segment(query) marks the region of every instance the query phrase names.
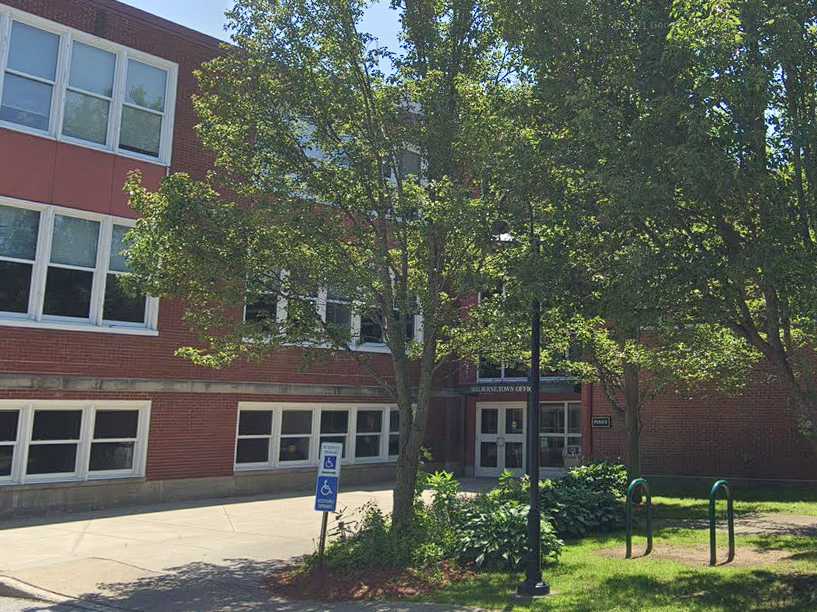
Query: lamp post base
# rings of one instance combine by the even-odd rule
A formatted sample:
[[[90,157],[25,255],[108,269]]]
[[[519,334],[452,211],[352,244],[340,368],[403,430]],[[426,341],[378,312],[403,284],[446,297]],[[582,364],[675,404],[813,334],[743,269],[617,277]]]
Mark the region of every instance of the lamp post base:
[[[532,584],[526,580],[520,584],[517,590],[517,596],[521,598],[537,598],[546,596],[550,594],[550,587],[547,583],[540,581]]]

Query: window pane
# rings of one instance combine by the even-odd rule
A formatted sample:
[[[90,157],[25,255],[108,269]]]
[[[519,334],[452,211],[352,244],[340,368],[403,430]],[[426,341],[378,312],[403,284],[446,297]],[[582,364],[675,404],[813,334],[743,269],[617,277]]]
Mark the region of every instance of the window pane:
[[[59,214],[55,216],[51,255],[50,262],[55,263],[92,268],[96,267],[97,250],[100,224],[97,222]]]
[[[506,366],[505,371],[504,378],[528,378],[528,368],[524,365],[526,364],[518,363],[511,366]]]
[[[480,358],[479,369],[479,378],[501,378],[501,374],[502,374],[500,365],[485,358]]]
[[[252,302],[247,302],[245,320],[248,322],[259,322],[268,319],[274,322],[277,320],[277,307],[278,299],[277,295],[269,294],[264,294],[253,298]]]
[[[356,441],[355,456],[360,458],[365,457],[376,457],[380,455],[380,435],[364,435],[362,436],[357,436]]]
[[[522,409],[516,408],[507,408],[505,414],[506,418],[505,429],[505,434],[519,434],[523,433],[524,424],[522,415],[523,413]]]
[[[269,459],[269,438],[254,438],[252,439],[238,439],[237,448],[236,463],[266,463]]]
[[[570,404],[568,407],[568,433],[579,434],[581,433],[581,406],[578,404]]]
[[[564,409],[563,405],[553,406],[542,405],[540,409],[540,433],[564,433]]]
[[[482,442],[480,446],[480,467],[497,467],[497,443],[493,442]]]
[[[14,75],[6,72],[3,85],[2,104],[0,108],[0,120],[3,120],[45,131],[49,130],[49,122],[52,90],[53,86]]]
[[[383,343],[383,335],[381,327],[379,323],[370,317],[363,317],[361,320],[361,343]]]
[[[419,175],[421,167],[421,157],[416,153],[408,150],[404,150],[400,152],[399,163],[401,176],[414,175]]]
[[[91,448],[89,467],[89,471],[122,470],[129,470],[133,469],[134,450],[135,444],[132,442],[107,442],[105,443],[92,443]]]
[[[73,317],[88,318],[90,313],[91,292],[93,279],[93,273],[84,271],[49,267],[47,275],[43,314]]]
[[[0,311],[20,313],[26,313],[28,308],[30,288],[33,265],[13,262],[0,261]]]
[[[292,438],[282,438],[280,442],[279,461],[306,461],[309,457],[309,444],[310,438],[306,437],[294,437]]]
[[[494,434],[498,433],[498,409],[481,409],[481,433],[486,434]]]
[[[36,211],[6,206],[0,206],[0,256],[31,260],[35,260],[40,213]]]
[[[8,60],[8,68],[53,81],[55,78],[59,45],[59,36],[31,26],[16,21],[12,23],[11,38],[11,43]]]
[[[112,95],[116,58],[114,54],[79,42],[74,42],[72,47],[69,86],[95,93],[108,97]]]
[[[15,410],[5,410],[0,412],[0,442],[15,441],[17,436],[17,429],[18,425],[19,411]]]
[[[82,419],[82,410],[36,410],[35,413],[32,434],[32,440],[71,440],[79,438]]]
[[[540,437],[540,465],[544,467],[564,467],[563,450],[565,445],[565,441],[563,437]]]
[[[389,430],[391,432],[399,432],[399,428],[400,414],[398,410],[391,410],[389,416],[390,421]]]
[[[138,410],[97,410],[95,416],[95,421],[93,437],[96,439],[115,438],[137,438],[139,414]]]
[[[63,125],[63,134],[73,137],[104,145],[107,141],[107,133],[109,109],[110,102],[101,99],[68,90],[66,94]]]
[[[348,412],[344,410],[325,410],[321,412],[321,420],[320,433],[346,433],[348,430]]]
[[[126,292],[122,285],[122,276],[108,273],[107,278],[104,301],[103,314],[104,319],[110,321],[145,323],[146,296],[142,295],[133,296]]]
[[[27,466],[27,474],[32,475],[41,474],[64,473],[73,473],[76,469],[76,464],[77,444],[73,444],[31,445],[29,448]]]
[[[124,106],[122,110],[122,120],[119,146],[123,149],[155,157],[159,156],[160,145],[162,116],[130,107]]]
[[[272,411],[260,411],[246,410],[240,412],[239,419],[239,435],[270,435],[272,430]]]
[[[357,433],[380,433],[382,429],[382,410],[358,410],[357,415]]]
[[[9,476],[11,472],[14,450],[14,446],[0,446],[0,477],[5,476]]]
[[[312,415],[312,411],[286,410],[282,414],[282,420],[281,431],[282,435],[301,434],[307,434],[311,433]]]
[[[335,326],[338,330],[348,333],[351,327],[351,308],[349,304],[346,304],[334,302],[328,302],[326,306],[326,322]]]
[[[167,73],[163,70],[150,66],[134,60],[129,60],[128,64],[126,88],[126,102],[158,111],[163,111],[166,87]]]
[[[113,271],[124,272],[130,272],[131,270],[129,262],[127,258],[123,253],[127,247],[124,239],[125,235],[131,228],[127,226],[118,225],[114,224],[112,228],[112,234],[110,260],[109,268]]]
[[[399,434],[393,434],[389,436],[389,448],[388,452],[389,456],[397,456],[399,453]]]
[[[523,468],[523,444],[520,442],[507,442],[505,445],[505,468],[510,469]]]

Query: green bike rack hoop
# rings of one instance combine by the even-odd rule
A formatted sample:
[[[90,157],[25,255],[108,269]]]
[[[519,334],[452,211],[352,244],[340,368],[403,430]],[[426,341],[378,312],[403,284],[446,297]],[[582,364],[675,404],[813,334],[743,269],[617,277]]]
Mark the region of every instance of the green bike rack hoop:
[[[709,519],[710,541],[710,558],[709,565],[714,567],[717,563],[716,544],[716,498],[720,489],[723,489],[726,497],[727,503],[728,543],[728,557],[727,562],[731,562],[735,557],[735,544],[734,521],[733,501],[728,481],[724,480],[718,480],[711,488],[709,499]]]
[[[626,520],[626,554],[625,558],[632,559],[633,511],[633,498],[634,494],[639,488],[643,489],[646,499],[646,512],[647,546],[643,556],[647,556],[652,552],[653,546],[652,513],[651,495],[647,479],[639,478],[634,480],[630,483],[627,492],[625,522]]]

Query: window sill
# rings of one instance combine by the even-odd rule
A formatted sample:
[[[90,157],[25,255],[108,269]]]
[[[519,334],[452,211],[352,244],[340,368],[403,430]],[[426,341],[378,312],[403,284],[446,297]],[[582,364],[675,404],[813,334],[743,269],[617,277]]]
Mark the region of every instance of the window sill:
[[[0,326],[28,328],[33,329],[66,331],[90,332],[128,335],[151,336],[159,336],[159,330],[137,327],[124,327],[96,326],[88,324],[51,321],[34,321],[30,319],[23,318],[17,319],[7,318],[5,319],[0,319]]]
[[[247,467],[241,467],[234,464],[234,475],[237,476],[257,474],[261,473],[302,472],[306,472],[315,473],[318,467],[318,463],[304,464],[301,463],[296,465],[284,465],[275,467],[271,466]],[[375,458],[371,459],[359,459],[353,463],[349,463],[344,460],[341,464],[342,468],[346,468],[365,467],[375,465],[385,465],[394,464],[398,458],[390,456],[386,459]]]
[[[12,131],[49,140],[106,153],[117,156],[132,159],[166,168],[169,167],[169,163],[161,159],[129,152],[121,149],[114,149],[101,145],[90,142],[86,142],[76,138],[57,136],[53,134],[36,129],[6,121],[0,121],[0,127]]]
[[[49,480],[45,479],[31,480],[26,482],[0,481],[0,489],[13,488],[21,491],[25,490],[44,489],[56,489],[76,487],[102,486],[125,481],[145,481],[144,475],[134,475],[112,476],[108,475],[103,477],[89,477],[86,479],[66,479],[68,478]]]

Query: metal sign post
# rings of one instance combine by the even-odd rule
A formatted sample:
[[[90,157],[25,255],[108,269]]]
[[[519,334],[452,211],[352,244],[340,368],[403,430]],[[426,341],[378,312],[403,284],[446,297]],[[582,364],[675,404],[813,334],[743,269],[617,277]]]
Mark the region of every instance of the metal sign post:
[[[315,504],[315,511],[322,512],[322,519],[318,553],[322,564],[324,556],[326,542],[328,518],[328,513],[336,511],[343,446],[341,443],[323,442],[320,448],[319,463],[316,483]]]

